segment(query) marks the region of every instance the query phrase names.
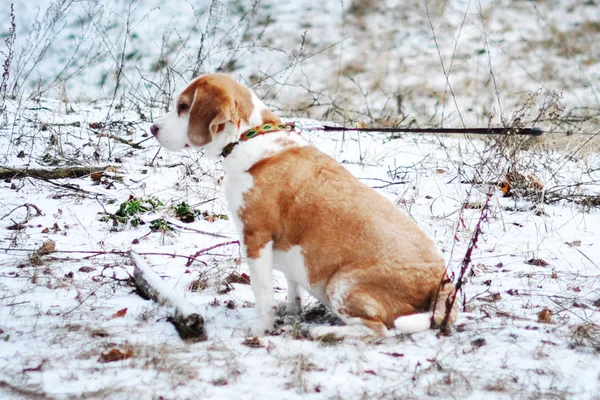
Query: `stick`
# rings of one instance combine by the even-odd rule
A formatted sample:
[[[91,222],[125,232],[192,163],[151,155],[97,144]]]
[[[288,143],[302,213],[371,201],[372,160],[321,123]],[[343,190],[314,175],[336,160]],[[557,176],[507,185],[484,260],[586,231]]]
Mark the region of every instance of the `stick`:
[[[185,340],[203,341],[207,340],[203,317],[197,312],[194,306],[180,294],[174,291],[162,280],[138,254],[132,251],[130,255],[134,265],[134,277],[137,290],[142,297],[151,299],[162,305],[167,305],[175,307],[174,315],[170,316],[168,319],[175,327],[181,338]]]
[[[63,167],[52,169],[39,169],[17,168],[12,168],[4,166],[0,166],[0,179],[9,179],[27,177],[37,178],[42,180],[55,179],[78,178],[86,176],[96,172],[100,172],[115,167],[107,166],[83,167]]]
[[[115,140],[119,142],[130,146],[136,149],[144,149],[144,147],[139,144],[110,133],[105,133],[90,129],[95,134],[100,137],[106,137]]]

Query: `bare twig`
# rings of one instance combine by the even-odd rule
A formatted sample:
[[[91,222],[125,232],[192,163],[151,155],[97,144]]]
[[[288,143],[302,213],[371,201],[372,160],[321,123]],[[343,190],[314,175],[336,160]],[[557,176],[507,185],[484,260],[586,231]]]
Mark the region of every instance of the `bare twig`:
[[[489,191],[488,191],[486,200],[481,210],[480,216],[462,261],[457,281],[455,285],[455,290],[452,296],[446,299],[446,306],[445,315],[441,325],[441,332],[449,332],[449,319],[455,303],[457,295],[462,288],[466,280],[467,273],[470,267],[472,259],[472,251],[476,248],[480,235],[482,232],[482,225],[485,220],[486,222],[489,212],[489,203],[493,195],[494,187],[490,187]]]
[[[239,246],[240,244],[241,243],[237,240],[233,240],[235,241],[231,241],[218,244],[202,249],[198,251],[194,254],[189,256],[188,259],[188,263],[187,261],[186,266],[190,266],[196,258],[204,253],[205,253],[216,248],[235,244]]]

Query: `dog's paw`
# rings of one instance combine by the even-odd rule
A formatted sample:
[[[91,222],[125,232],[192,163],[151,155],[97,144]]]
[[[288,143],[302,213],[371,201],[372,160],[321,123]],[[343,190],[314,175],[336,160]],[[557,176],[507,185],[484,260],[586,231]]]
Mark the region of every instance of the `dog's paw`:
[[[285,306],[285,313],[286,315],[295,316],[300,315],[301,309],[300,305],[296,302],[288,302]]]
[[[295,303],[290,303],[280,304],[276,307],[275,311],[275,315],[279,317],[294,316],[298,316],[301,312],[301,308],[298,304],[294,302]]]
[[[260,337],[264,336],[268,334],[274,330],[274,325],[272,319],[271,320],[263,321],[258,321],[252,324],[250,328],[250,335],[256,337]]]

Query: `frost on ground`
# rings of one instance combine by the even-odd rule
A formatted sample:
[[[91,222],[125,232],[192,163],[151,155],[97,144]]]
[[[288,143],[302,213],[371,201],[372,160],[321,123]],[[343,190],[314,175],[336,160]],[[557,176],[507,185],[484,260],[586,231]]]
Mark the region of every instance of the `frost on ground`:
[[[600,394],[600,157],[594,132],[598,132],[598,6],[592,2],[410,2],[376,1],[326,2],[259,2],[252,8],[235,1],[186,3],[175,9],[158,0],[106,6],[96,2],[54,2],[48,17],[41,8],[39,30],[32,29],[32,43],[51,43],[44,52],[25,41],[36,11],[31,2],[17,2],[15,12],[19,41],[6,90],[0,144],[0,392],[1,398],[474,398],[599,398]],[[432,331],[378,341],[305,337],[311,327],[340,322],[309,298],[299,318],[278,316],[278,334],[254,340],[245,336],[254,316],[252,293],[222,193],[223,172],[220,164],[202,158],[200,153],[168,153],[146,134],[153,116],[161,114],[178,81],[189,79],[195,68],[227,71],[256,88],[281,115],[389,125],[519,124],[577,133],[573,136],[547,135],[543,138],[422,136],[301,131],[315,145],[338,160],[365,183],[389,197],[436,241],[456,279],[477,223],[486,214],[460,301],[464,311],[449,337]],[[208,341],[182,341],[169,320],[173,310],[140,297],[133,286],[130,249],[140,254],[166,285],[184,296],[205,319]],[[91,167],[91,171],[48,178],[32,169]],[[285,301],[285,278],[276,274],[274,286],[278,301]],[[302,119],[304,127],[321,122]]]

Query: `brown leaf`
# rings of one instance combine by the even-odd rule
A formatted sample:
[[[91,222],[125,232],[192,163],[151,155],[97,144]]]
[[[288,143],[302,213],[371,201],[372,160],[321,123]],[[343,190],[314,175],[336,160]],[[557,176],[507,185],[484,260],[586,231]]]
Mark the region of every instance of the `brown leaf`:
[[[47,227],[45,228],[40,232],[46,234],[50,232],[49,228]]]
[[[127,312],[128,309],[126,308],[124,308],[118,311],[109,318],[110,319],[121,318],[125,316]]]
[[[479,299],[477,300],[488,302],[496,302],[500,300],[501,300],[501,294],[499,293],[494,293],[487,296],[477,298]]]
[[[44,242],[36,252],[39,256],[43,255],[48,254],[55,251],[56,244],[53,240],[49,240],[45,242]]]
[[[236,283],[249,285],[250,283],[250,276],[249,276],[245,273],[239,274],[235,272],[233,272],[227,276],[224,281],[228,284]]]
[[[88,273],[94,271],[95,269],[94,267],[86,266],[81,266],[78,271],[81,272]]]
[[[511,189],[511,185],[509,181],[508,180],[504,180],[500,185],[500,189],[503,194],[505,197],[508,196]]]
[[[102,122],[92,122],[88,124],[89,128],[94,129],[102,129],[104,127],[104,123]]]
[[[538,322],[543,323],[553,323],[552,316],[552,311],[545,307],[538,314]]]
[[[542,259],[535,258],[531,258],[531,259],[525,261],[525,263],[530,265],[539,266],[545,267],[549,265],[549,263]]]
[[[129,348],[121,350],[116,348],[114,348],[109,351],[101,354],[97,362],[105,363],[118,361],[127,359],[133,357],[133,349]]]
[[[571,242],[565,242],[565,244],[569,245],[571,247],[580,247],[582,243],[581,240],[574,240]]]
[[[257,337],[247,337],[241,344],[252,348],[258,348],[265,347]]]
[[[95,182],[100,182],[103,176],[103,172],[101,171],[97,171],[99,172],[94,172],[90,174],[90,178]]]

